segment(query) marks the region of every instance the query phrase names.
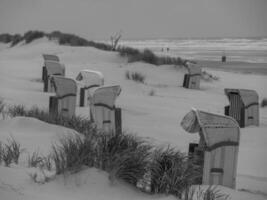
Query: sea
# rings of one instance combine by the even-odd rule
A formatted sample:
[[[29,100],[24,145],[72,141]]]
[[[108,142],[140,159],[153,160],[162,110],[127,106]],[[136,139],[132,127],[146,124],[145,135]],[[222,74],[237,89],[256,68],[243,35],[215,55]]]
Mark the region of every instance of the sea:
[[[195,60],[205,60],[220,61],[222,56],[225,55],[228,61],[237,61],[253,63],[267,63],[267,37],[262,38],[211,38],[205,39],[201,38],[187,39],[189,38],[177,39],[141,39],[121,40],[120,45],[128,46],[140,49],[140,50],[148,48],[157,54],[164,55],[179,57],[186,59]]]

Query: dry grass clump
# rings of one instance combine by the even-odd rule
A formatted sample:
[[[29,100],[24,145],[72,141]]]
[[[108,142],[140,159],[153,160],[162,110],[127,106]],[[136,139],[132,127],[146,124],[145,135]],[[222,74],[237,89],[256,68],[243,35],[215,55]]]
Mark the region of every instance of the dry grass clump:
[[[23,37],[23,40],[24,38],[26,44],[27,44],[33,41],[34,40],[39,39],[37,38],[41,38],[45,36],[45,33],[41,31],[29,31],[25,33]]]
[[[201,173],[198,168],[193,165],[186,155],[175,149],[170,147],[160,148],[150,144],[143,139],[127,133],[117,134],[105,134],[92,129],[90,122],[79,118],[62,118],[59,116],[52,116],[47,113],[36,108],[26,110],[24,106],[20,105],[11,107],[8,110],[11,116],[20,116],[35,117],[41,120],[51,123],[64,126],[79,131],[82,135],[71,136],[63,138],[59,143],[53,145],[51,154],[47,157],[41,157],[37,151],[28,157],[28,166],[37,167],[43,170],[45,168],[49,170],[55,169],[56,174],[63,174],[67,172],[79,172],[84,166],[89,167],[94,167],[108,172],[110,180],[120,179],[143,191],[153,194],[170,194],[182,199],[190,200],[190,187],[195,184]],[[19,155],[21,151],[20,145],[14,141],[12,141],[4,147],[0,143],[0,161],[4,161],[7,166],[13,161],[17,164]],[[219,200],[217,190],[208,189],[205,193],[204,197],[198,200]],[[33,174],[33,180],[37,180],[37,175]]]
[[[160,193],[171,194],[180,198],[181,198],[183,193],[191,186],[200,175],[199,171],[193,166],[187,158],[187,156],[171,147],[165,148],[159,148],[154,151],[154,156],[151,169],[151,191],[154,193]]]
[[[128,58],[128,62],[134,62],[141,61],[152,64],[157,65],[182,65],[184,66],[187,61],[180,58],[181,57],[176,57],[162,56],[158,56],[154,54],[151,50],[147,49],[146,49],[143,51],[141,51],[137,49],[131,47],[119,46],[117,49],[117,50],[121,56],[126,57]]]
[[[205,71],[202,71],[202,72],[201,76],[202,80],[208,81],[212,81],[215,80],[215,81],[219,80],[219,77],[213,75]]]
[[[12,163],[18,164],[19,157],[23,150],[20,145],[20,144],[15,141],[14,138],[10,137],[12,138],[7,140],[7,144],[4,144],[0,142],[0,165],[2,161],[3,163],[4,161],[5,166],[10,166],[11,162]]]
[[[28,167],[32,167],[39,168],[43,169],[52,170],[52,159],[51,155],[45,156],[41,156],[39,152],[37,151],[33,152],[33,153],[28,155]]]
[[[146,79],[145,75],[141,74],[143,73],[138,72],[134,72],[126,71],[125,75],[126,79],[136,81],[134,82],[144,83],[145,81],[145,77]]]
[[[109,172],[111,180],[118,178],[123,180],[135,186],[136,186],[138,180],[142,178],[145,173],[148,162],[149,153],[151,148],[151,146],[139,138],[133,135],[127,134],[121,134],[112,136],[106,135],[100,135],[97,139],[98,165],[98,167]]]
[[[37,118],[38,119],[45,122],[58,125],[64,126],[68,128],[74,129],[76,131],[85,135],[89,135],[97,133],[96,132],[96,130],[91,121],[87,119],[78,116],[74,116],[70,118],[66,117],[64,117],[61,115],[55,115],[49,114],[49,112],[42,110],[37,107],[32,107],[31,109],[27,110],[24,105],[13,105],[15,106],[10,106],[7,111],[8,114],[12,117],[20,116]]]
[[[211,185],[206,188],[204,188],[199,185],[200,186],[191,186],[188,190],[186,194],[184,195],[182,199],[185,200],[231,200],[230,195],[224,193],[214,185]]]
[[[80,136],[74,137],[76,138],[69,137],[62,139],[59,145],[55,145],[53,146],[52,159],[54,161],[56,169],[56,173],[58,174],[62,174],[66,171],[70,171],[74,172],[78,171],[85,165],[91,167],[93,167],[93,152],[91,141],[87,140],[88,139],[83,140]]]

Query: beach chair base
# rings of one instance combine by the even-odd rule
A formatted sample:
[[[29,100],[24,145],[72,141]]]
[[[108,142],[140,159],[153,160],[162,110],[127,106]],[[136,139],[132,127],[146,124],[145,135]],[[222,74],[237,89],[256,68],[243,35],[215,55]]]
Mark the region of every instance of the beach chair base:
[[[122,134],[122,127],[121,108],[115,108],[115,126],[116,134]]]
[[[56,96],[50,96],[49,101],[49,114],[52,115],[57,115],[58,113],[58,100]]]

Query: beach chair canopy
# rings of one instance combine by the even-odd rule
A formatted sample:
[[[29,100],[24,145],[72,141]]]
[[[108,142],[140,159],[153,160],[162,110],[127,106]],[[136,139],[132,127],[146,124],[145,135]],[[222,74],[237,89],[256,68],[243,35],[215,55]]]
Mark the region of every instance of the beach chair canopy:
[[[247,107],[254,104],[258,104],[258,96],[257,92],[253,90],[243,89],[231,89],[227,88],[223,91],[225,91],[225,93],[229,100],[230,102],[230,95],[233,94],[237,94],[239,95],[241,99],[244,104],[245,107]]]
[[[190,75],[201,75],[201,67],[199,65],[188,62],[187,64],[187,68]]]
[[[43,57],[45,61],[52,61],[59,62],[59,57],[55,55],[47,54],[43,54]]]
[[[204,142],[207,148],[212,149],[222,146],[234,146],[238,145],[240,136],[238,123],[232,118],[228,116],[220,115],[215,114],[197,110],[193,109],[193,110],[186,114],[182,121],[181,120],[181,125],[183,129],[190,133],[194,133],[199,132],[201,138]]]
[[[121,91],[121,87],[118,85],[114,85],[116,86],[106,86],[95,88],[93,92],[92,100],[92,104],[95,105],[100,105],[110,108],[108,109],[113,109],[115,105],[115,101],[118,96],[119,96]]]
[[[69,96],[76,96],[77,88],[75,80],[73,80],[73,79],[60,76],[52,76],[52,84],[54,84],[56,95],[59,98],[63,98]]]
[[[45,65],[47,72],[47,74],[48,76],[53,75],[64,75],[65,67],[64,65],[58,62],[50,61],[45,61]]]
[[[88,70],[82,70],[78,75],[76,78],[76,80],[82,82],[86,89],[88,89],[92,87],[95,87],[100,86],[104,84],[104,77],[102,73],[98,71]]]

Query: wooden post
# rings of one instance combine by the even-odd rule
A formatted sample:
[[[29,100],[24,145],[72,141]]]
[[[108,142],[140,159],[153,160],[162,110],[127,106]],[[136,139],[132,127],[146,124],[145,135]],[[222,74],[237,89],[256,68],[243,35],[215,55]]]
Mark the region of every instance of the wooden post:
[[[47,71],[45,66],[43,66],[42,69],[42,81],[45,81],[47,77]]]
[[[58,113],[58,100],[56,96],[50,96],[49,99],[49,114],[53,115],[57,115]]]
[[[48,78],[46,77],[44,81],[44,84],[43,87],[44,85],[43,90],[44,92],[48,92]]]
[[[80,88],[80,105],[79,103],[80,107],[86,106],[83,104],[85,104],[84,100],[85,96],[85,88]]]
[[[122,134],[122,127],[121,108],[115,108],[115,128],[116,134]]]
[[[183,87],[188,88],[189,86],[189,75],[187,74],[184,75]]]
[[[200,174],[198,175],[201,175],[194,180],[194,184],[202,184],[203,171],[204,163],[204,151],[199,146],[199,144],[195,143],[189,143],[189,148],[188,153],[189,161],[191,161],[193,165],[199,169]]]

